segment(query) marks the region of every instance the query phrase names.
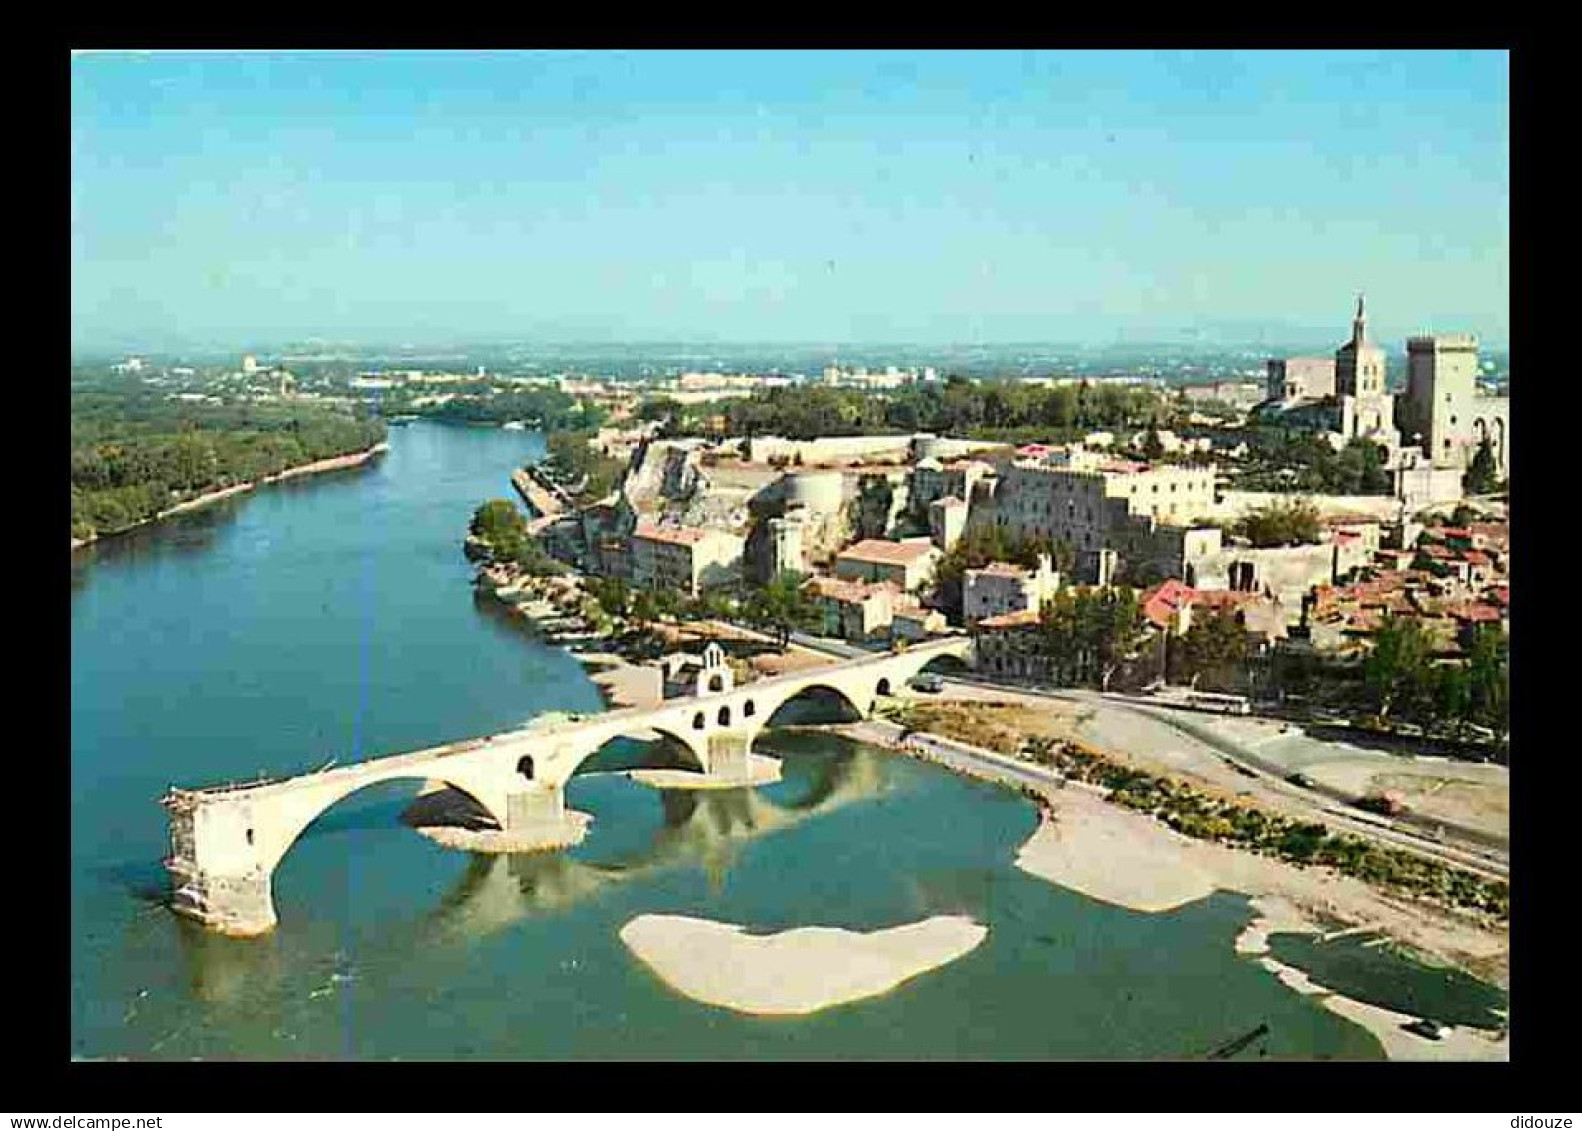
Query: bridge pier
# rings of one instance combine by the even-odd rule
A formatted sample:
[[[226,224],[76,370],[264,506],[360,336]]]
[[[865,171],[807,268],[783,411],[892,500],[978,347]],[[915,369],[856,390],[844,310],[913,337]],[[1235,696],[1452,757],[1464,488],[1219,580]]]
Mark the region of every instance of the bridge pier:
[[[164,862],[172,882],[171,909],[221,934],[251,936],[266,933],[277,924],[272,898],[272,863],[266,862],[254,840],[252,806],[245,803],[205,804],[202,794],[174,789],[163,802],[170,815],[171,853]],[[197,863],[201,857],[210,863],[207,867]]]
[[[565,808],[563,785],[545,782],[506,795],[506,822],[500,838],[503,851],[528,851],[551,850],[574,846],[582,841],[590,817]]]
[[[708,736],[708,777],[716,779],[746,783],[749,779],[749,757],[751,745],[751,736],[741,731],[721,731]]]
[[[277,925],[277,918],[272,899],[272,873],[261,868],[237,875],[217,875],[205,872],[186,862],[172,860],[166,862],[173,881],[172,910],[218,933],[240,937],[250,937],[267,933]]]

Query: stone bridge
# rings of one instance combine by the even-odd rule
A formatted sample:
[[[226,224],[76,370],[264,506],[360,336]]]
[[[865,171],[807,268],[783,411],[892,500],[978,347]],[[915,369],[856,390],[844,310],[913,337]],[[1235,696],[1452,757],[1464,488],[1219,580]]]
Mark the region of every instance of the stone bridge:
[[[170,815],[172,853],[164,862],[174,881],[173,909],[225,934],[254,935],[270,931],[277,921],[272,895],[273,870],[302,832],[325,810],[359,790],[387,780],[416,779],[435,789],[444,784],[470,797],[492,819],[512,851],[561,848],[577,842],[582,828],[564,808],[564,787],[580,765],[614,738],[657,732],[674,740],[695,760],[702,777],[717,783],[748,784],[748,757],[753,742],[780,706],[815,687],[833,691],[864,717],[931,662],[946,655],[969,660],[973,646],[967,637],[949,637],[893,652],[833,664],[735,687],[717,648],[711,650],[698,677],[696,693],[649,708],[635,708],[544,724],[280,780],[190,790],[172,789],[163,802]]]

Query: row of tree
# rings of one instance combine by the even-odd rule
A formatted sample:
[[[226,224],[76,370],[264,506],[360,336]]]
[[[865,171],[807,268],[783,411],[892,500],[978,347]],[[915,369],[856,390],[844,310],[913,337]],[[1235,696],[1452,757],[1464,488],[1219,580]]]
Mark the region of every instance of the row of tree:
[[[594,434],[589,431],[557,431],[547,434],[547,451],[541,465],[579,501],[589,502],[604,498],[618,486],[626,469],[626,462],[605,455],[590,444]]]
[[[774,434],[798,439],[857,434],[927,431],[942,434],[1011,439],[1027,434],[1058,440],[1089,429],[1169,427],[1185,413],[1178,399],[1154,390],[1101,380],[1047,388],[1016,380],[981,381],[953,375],[941,383],[920,383],[881,393],[808,384],[773,388],[747,398],[687,406],[668,398],[655,398],[638,409],[640,419],[662,421],[667,435],[703,434],[716,430],[729,434]]]
[[[199,404],[133,392],[121,396],[102,391],[73,398],[71,469],[72,534],[77,538],[112,533],[149,519],[172,506],[200,494],[258,480],[296,466],[367,449],[386,438],[385,424],[360,413],[322,405],[264,406]]]
[[[500,387],[485,379],[460,385],[449,399],[441,404],[413,406],[407,397],[386,394],[383,408],[388,415],[412,413],[444,420],[471,423],[499,423],[521,421],[546,432],[569,430],[591,431],[604,423],[608,414],[603,407],[591,401],[582,400],[558,389],[545,387]]]
[[[1498,625],[1478,625],[1472,633],[1465,661],[1437,661],[1434,641],[1418,618],[1389,616],[1373,635],[1373,648],[1362,664],[1363,692],[1368,706],[1381,718],[1398,718],[1414,721],[1430,729],[1459,734],[1471,725],[1486,727],[1501,736],[1509,732],[1509,640]]]
[[[782,651],[794,632],[817,630],[822,616],[817,602],[804,587],[801,575],[787,570],[761,586],[751,588],[739,599],[708,589],[693,597],[674,590],[634,588],[619,577],[597,577],[588,582],[588,590],[602,613],[613,620],[627,621],[641,633],[661,620],[704,620],[733,617],[774,636]]]
[[[1393,492],[1393,477],[1385,467],[1387,453],[1382,446],[1359,437],[1351,439],[1338,453],[1325,438],[1313,432],[1261,427],[1252,433],[1238,483],[1243,489],[1353,495],[1387,495]]]
[[[1048,661],[1050,681],[1058,686],[1095,685],[1105,688],[1120,665],[1135,655],[1146,625],[1138,592],[1128,587],[1114,586],[1099,588],[1064,588],[1042,606],[1038,636],[1038,652]]]

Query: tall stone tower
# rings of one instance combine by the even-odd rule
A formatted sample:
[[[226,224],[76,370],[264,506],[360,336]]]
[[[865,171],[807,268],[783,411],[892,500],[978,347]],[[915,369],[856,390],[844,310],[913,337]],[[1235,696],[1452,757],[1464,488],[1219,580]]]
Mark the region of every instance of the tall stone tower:
[[[1473,335],[1416,336],[1408,340],[1408,384],[1399,412],[1399,426],[1407,442],[1420,443],[1424,452],[1436,466],[1463,466],[1474,439],[1474,419],[1478,414],[1476,379],[1478,368],[1478,341]]]
[[[1362,398],[1379,396],[1384,393],[1385,366],[1385,352],[1367,338],[1363,295],[1359,295],[1351,339],[1336,351],[1336,391],[1338,395]]]
[[[1341,432],[1347,439],[1362,437],[1382,444],[1392,452],[1399,444],[1399,434],[1395,427],[1394,396],[1384,391],[1386,363],[1384,351],[1368,339],[1363,296],[1359,294],[1351,339],[1340,347],[1335,353],[1335,389],[1341,408]]]

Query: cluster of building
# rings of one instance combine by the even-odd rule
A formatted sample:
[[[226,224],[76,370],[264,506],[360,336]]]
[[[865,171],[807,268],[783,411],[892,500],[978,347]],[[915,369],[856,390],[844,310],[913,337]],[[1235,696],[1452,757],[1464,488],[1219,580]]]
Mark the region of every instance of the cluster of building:
[[[1509,538],[1507,522],[1471,522],[1465,527],[1439,525],[1422,530],[1413,546],[1404,550],[1383,550],[1350,584],[1315,586],[1304,603],[1302,622],[1293,634],[1314,650],[1341,654],[1359,651],[1387,615],[1419,620],[1444,653],[1463,649],[1476,626],[1495,623],[1508,631],[1509,583]]]
[[[1509,462],[1509,398],[1483,394],[1479,386],[1478,340],[1467,334],[1422,335],[1407,340],[1406,388],[1401,395],[1385,391],[1386,357],[1384,351],[1367,337],[1364,301],[1359,297],[1351,338],[1332,356],[1271,359],[1267,364],[1266,402],[1259,409],[1263,419],[1330,435],[1338,444],[1359,437],[1381,444],[1389,454],[1387,466],[1396,474],[1396,495],[1411,505],[1424,505],[1456,499],[1461,493],[1461,478],[1477,448],[1488,442],[1501,478],[1507,477]]]
[[[558,554],[591,572],[624,578],[636,586],[686,593],[759,584],[788,571],[798,573],[822,612],[825,633],[876,645],[956,630],[932,604],[935,571],[942,556],[973,532],[997,531],[1011,541],[1043,540],[1070,550],[1058,572],[1047,554],[1031,566],[1001,560],[964,572],[961,625],[978,636],[984,667],[1010,674],[1034,674],[1040,609],[1064,586],[1125,583],[1143,589],[1144,617],[1163,635],[1185,634],[1196,617],[1230,608],[1261,650],[1286,639],[1305,647],[1342,649],[1368,633],[1382,611],[1407,611],[1453,626],[1504,618],[1506,554],[1502,523],[1424,530],[1413,519],[1423,500],[1408,498],[1314,498],[1322,516],[1319,538],[1310,544],[1256,547],[1231,534],[1236,518],[1274,498],[1224,490],[1212,462],[1214,441],[1161,432],[1124,435],[1096,431],[1071,444],[1014,446],[924,434],[816,438],[658,439],[651,427],[601,431],[599,446],[630,458],[618,492],[540,526]],[[1331,359],[1291,358],[1270,361],[1267,410],[1294,427],[1311,415],[1319,427],[1383,442],[1398,476],[1425,475],[1427,495],[1460,498],[1460,473],[1477,442],[1494,436],[1501,465],[1507,457],[1505,400],[1476,395],[1476,341],[1463,336],[1412,339],[1406,394],[1386,393],[1384,354],[1369,341],[1360,301],[1351,337]],[[698,391],[712,391],[720,375],[696,374]],[[1138,459],[1146,441],[1173,459]],[[1245,396],[1240,382],[1229,382],[1216,396]]]
[[[1251,410],[1266,399],[1266,386],[1253,381],[1228,381],[1223,380],[1202,384],[1185,385],[1181,389],[1181,394],[1188,402],[1222,404],[1241,410]]]
[[[870,371],[866,366],[833,366],[826,366],[821,375],[822,383],[828,386],[870,389],[893,389],[919,381],[933,382],[938,379],[937,369],[930,366],[919,367],[915,366],[900,367],[892,365],[880,370]]]

